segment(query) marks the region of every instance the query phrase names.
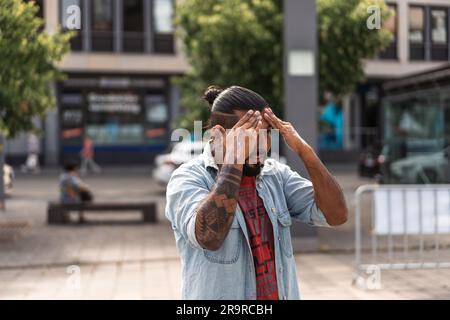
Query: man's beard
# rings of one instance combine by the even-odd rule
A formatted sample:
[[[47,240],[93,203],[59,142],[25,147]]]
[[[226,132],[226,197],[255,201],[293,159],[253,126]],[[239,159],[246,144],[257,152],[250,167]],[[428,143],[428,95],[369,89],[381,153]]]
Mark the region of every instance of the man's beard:
[[[260,163],[254,165],[244,164],[243,167],[243,176],[249,176],[254,177],[258,175],[264,165]]]

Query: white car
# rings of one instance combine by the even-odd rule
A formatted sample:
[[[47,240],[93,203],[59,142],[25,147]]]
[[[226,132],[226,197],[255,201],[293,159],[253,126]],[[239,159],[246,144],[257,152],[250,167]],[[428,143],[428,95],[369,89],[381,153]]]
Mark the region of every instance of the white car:
[[[450,146],[440,151],[428,154],[413,156],[398,160],[393,162],[390,167],[391,172],[396,176],[399,177],[402,183],[450,183],[450,161],[449,163]]]
[[[197,156],[201,154],[203,150],[203,142],[198,141],[196,142],[184,142],[176,143],[173,147],[170,153],[159,155],[155,158],[155,168],[152,174],[154,179],[160,184],[165,185],[169,182],[171,176],[174,170],[182,164],[187,162]]]
[[[15,177],[13,168],[10,166],[5,164],[3,167],[4,177],[3,176],[4,187],[5,193],[10,193],[12,190],[14,182]]]

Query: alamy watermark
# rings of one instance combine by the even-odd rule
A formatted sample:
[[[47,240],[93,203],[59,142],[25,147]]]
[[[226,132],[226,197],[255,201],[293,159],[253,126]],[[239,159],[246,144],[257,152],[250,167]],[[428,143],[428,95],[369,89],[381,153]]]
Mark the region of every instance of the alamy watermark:
[[[66,273],[68,276],[66,280],[66,289],[70,291],[77,292],[81,290],[81,270],[80,266],[76,265],[71,265],[66,268]]]
[[[359,288],[365,290],[379,290],[382,288],[381,283],[381,269],[379,265],[374,264],[372,265],[368,265],[365,271],[366,277],[360,274],[354,279],[354,285]]]
[[[74,4],[70,5],[69,5],[65,8],[63,8],[63,16],[62,23],[64,28],[70,30],[80,30],[81,28],[81,20],[82,16],[81,13],[81,9],[78,5]]]
[[[370,5],[372,6],[368,6],[367,11],[368,14],[370,14],[366,21],[366,25],[369,30],[375,30],[373,29],[380,30],[381,28],[381,10],[379,6],[377,5]]]

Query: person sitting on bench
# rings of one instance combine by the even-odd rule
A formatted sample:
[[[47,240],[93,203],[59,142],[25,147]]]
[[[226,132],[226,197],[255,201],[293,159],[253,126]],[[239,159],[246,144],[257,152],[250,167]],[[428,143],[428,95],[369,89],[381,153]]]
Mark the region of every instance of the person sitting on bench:
[[[93,195],[88,185],[83,182],[79,176],[78,171],[78,166],[75,162],[69,161],[64,165],[64,173],[61,174],[59,179],[60,193],[60,202],[63,204],[90,202],[93,200]],[[83,212],[80,212],[79,219],[80,223],[84,222]]]

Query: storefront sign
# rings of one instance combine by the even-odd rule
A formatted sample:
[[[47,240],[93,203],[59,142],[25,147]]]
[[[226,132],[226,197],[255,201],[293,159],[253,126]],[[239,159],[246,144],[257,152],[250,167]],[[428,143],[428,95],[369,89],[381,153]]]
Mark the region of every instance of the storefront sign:
[[[121,113],[126,113],[139,114],[141,110],[141,107],[139,103],[139,96],[132,94],[105,94],[89,93],[88,98],[89,103],[88,110],[91,112]]]

